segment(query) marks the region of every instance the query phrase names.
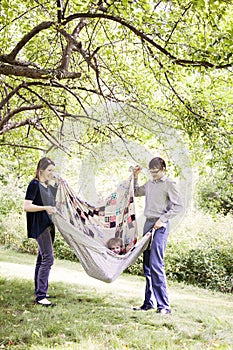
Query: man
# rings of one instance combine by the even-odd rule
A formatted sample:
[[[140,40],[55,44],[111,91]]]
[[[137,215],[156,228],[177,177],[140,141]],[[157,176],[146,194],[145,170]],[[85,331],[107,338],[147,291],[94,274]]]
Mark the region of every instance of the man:
[[[145,207],[144,214],[146,218],[143,231],[143,235],[154,229],[154,233],[150,244],[143,254],[143,268],[146,279],[145,299],[141,307],[134,307],[134,310],[142,310],[146,311],[150,309],[154,309],[156,304],[158,313],[165,314],[171,313],[170,303],[168,297],[166,277],[164,266],[164,257],[169,231],[169,220],[179,214],[183,209],[183,204],[175,183],[165,175],[166,169],[166,163],[161,157],[155,157],[149,163],[149,169],[152,179],[146,182],[143,186],[139,186],[138,181],[138,176],[141,169],[139,165],[134,168],[134,178],[135,196],[145,196]]]

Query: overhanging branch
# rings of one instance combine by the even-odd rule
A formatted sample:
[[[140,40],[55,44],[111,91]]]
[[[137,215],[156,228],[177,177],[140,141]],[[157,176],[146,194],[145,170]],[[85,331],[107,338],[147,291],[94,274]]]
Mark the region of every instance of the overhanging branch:
[[[20,144],[11,143],[7,142],[1,142],[0,140],[0,147],[9,147],[13,148],[28,149],[32,149],[41,151],[46,152],[46,149],[44,148],[39,147],[35,146],[26,145]]]
[[[54,70],[36,69],[23,66],[11,65],[4,63],[0,63],[0,74],[2,74],[8,76],[19,76],[34,79],[53,79],[55,78],[59,80],[66,79],[74,79],[79,78],[81,77],[81,73],[77,72],[68,72],[60,70]]]
[[[53,25],[55,23],[51,21],[47,21],[49,22],[43,22],[39,24],[39,25],[35,27],[20,40],[10,54],[6,55],[5,56],[6,62],[9,62],[15,59],[20,50],[36,35],[41,31],[47,29]]]
[[[15,115],[20,113],[24,111],[40,109],[43,108],[43,105],[33,105],[29,106],[23,106],[8,113],[0,122],[0,130],[2,130],[3,129],[5,124]]]
[[[140,30],[139,30],[129,23],[123,19],[119,17],[102,13],[94,13],[88,12],[90,13],[77,13],[69,16],[61,23],[64,25],[78,18],[101,18],[116,22],[127,28],[131,31],[137,36],[141,38],[141,40],[150,44],[166,56],[175,64],[183,66],[202,66],[206,68],[210,68],[221,69],[232,67],[233,63],[219,65],[203,60],[191,60],[181,59],[175,56],[166,49],[157,43],[149,36]]]

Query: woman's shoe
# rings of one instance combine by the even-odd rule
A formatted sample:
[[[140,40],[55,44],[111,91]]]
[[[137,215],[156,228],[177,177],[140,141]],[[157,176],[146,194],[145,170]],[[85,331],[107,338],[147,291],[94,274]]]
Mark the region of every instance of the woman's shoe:
[[[36,300],[36,304],[47,307],[53,307],[57,305],[53,303],[52,303],[48,300],[45,298],[37,301]]]

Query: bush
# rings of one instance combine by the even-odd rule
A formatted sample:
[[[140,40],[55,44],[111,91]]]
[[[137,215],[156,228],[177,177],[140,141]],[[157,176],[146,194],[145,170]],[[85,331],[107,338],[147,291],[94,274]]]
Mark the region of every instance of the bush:
[[[193,247],[185,241],[181,241],[173,240],[169,241],[166,252],[165,261],[165,266],[167,277],[171,280],[185,283],[209,289],[226,293],[233,293],[233,245],[227,240],[223,242],[223,241],[212,240],[210,237],[206,238],[200,236],[197,245]],[[142,256],[132,265],[125,271],[131,274],[140,276],[144,275],[142,264]]]
[[[142,255],[141,255],[134,264],[130,265],[127,269],[126,272],[131,274],[133,275],[142,276],[144,275],[143,268],[143,259]]]
[[[204,244],[201,246],[188,250],[180,249],[171,245],[168,245],[166,256],[166,268],[167,276],[171,279],[179,282],[183,282],[205,288],[223,292],[233,292],[233,246],[219,246]]]
[[[78,260],[76,255],[74,252],[65,241],[62,237],[60,233],[56,232],[55,240],[54,245],[54,254],[56,258],[61,259],[73,261],[77,261]]]
[[[18,245],[16,250],[23,253],[27,253],[35,255],[37,254],[38,248],[37,243],[35,239],[31,239],[26,238],[22,239]]]
[[[232,192],[233,184],[231,183],[229,178],[224,178],[224,174],[218,173],[204,178],[204,179],[200,180],[198,186],[196,195],[198,204],[201,210],[205,210],[209,212],[213,215],[220,214],[227,215],[233,213],[233,197]]]
[[[22,207],[23,203],[23,195],[20,189],[16,187],[12,183],[6,184],[0,182],[0,195],[1,199],[0,204],[0,244],[12,248],[17,247],[20,241],[23,234],[25,235],[25,225],[24,216],[22,216],[23,211]],[[12,188],[14,188],[14,192],[12,195]]]
[[[26,223],[26,215],[23,211],[23,200],[25,193],[18,187],[13,186],[11,182],[0,182],[0,192],[1,196],[0,209],[0,244],[8,248],[14,249],[20,252],[33,254],[37,254],[37,244],[36,240],[27,238]],[[54,254],[56,258],[69,260],[73,261],[77,261],[77,257],[58,232],[57,231],[54,246]],[[12,187],[14,187],[14,192],[12,195]]]
[[[25,219],[22,215],[17,212],[12,211],[5,216],[0,216],[0,244],[6,246],[4,247],[16,249],[21,244],[22,238],[22,237],[26,237],[26,228]]]

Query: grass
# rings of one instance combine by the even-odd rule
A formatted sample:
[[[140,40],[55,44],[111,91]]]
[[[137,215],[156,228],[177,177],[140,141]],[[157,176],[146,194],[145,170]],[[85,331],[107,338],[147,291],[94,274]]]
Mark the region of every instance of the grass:
[[[44,308],[33,304],[33,282],[31,276],[24,273],[27,267],[33,271],[35,257],[6,250],[0,248],[0,349],[41,350],[48,349],[65,350],[114,350],[175,349],[233,349],[233,302],[232,295],[226,295],[219,293],[215,293],[195,287],[169,283],[170,297],[173,311],[171,315],[161,316],[154,311],[142,312],[136,312],[131,309],[132,305],[141,305],[144,287],[144,278],[123,274],[118,280],[111,284],[106,284],[87,277],[79,264],[63,261],[56,261],[51,276],[54,272],[54,278],[51,282],[49,292],[56,295],[57,306],[53,308]],[[59,281],[59,277],[63,281],[62,273],[66,278],[64,283]]]

